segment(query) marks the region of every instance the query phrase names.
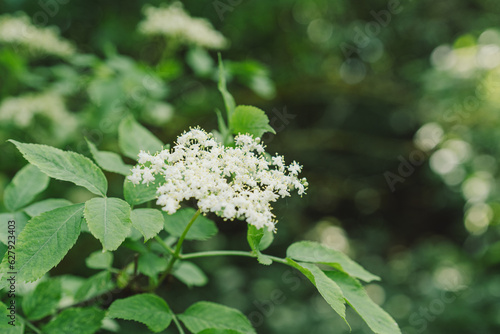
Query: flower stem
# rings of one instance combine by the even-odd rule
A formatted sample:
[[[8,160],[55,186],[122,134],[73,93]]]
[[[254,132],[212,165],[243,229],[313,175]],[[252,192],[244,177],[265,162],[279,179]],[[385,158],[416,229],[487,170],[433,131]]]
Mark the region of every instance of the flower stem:
[[[180,334],[185,334],[185,333],[175,314],[172,314],[173,318],[173,320],[175,324],[178,329]]]
[[[159,244],[161,246],[172,255],[174,254],[174,250],[170,247],[157,235],[154,238]]]
[[[252,257],[256,257],[253,253],[245,251],[226,251],[220,250],[222,251],[210,251],[191,253],[183,255],[180,256],[181,259],[188,259],[205,257],[220,256],[237,256]]]
[[[235,256],[254,257],[258,257],[254,253],[245,251],[208,251],[202,252],[191,253],[179,256],[179,258],[184,260],[188,259],[205,257],[220,256]],[[274,261],[280,263],[289,265],[285,259],[273,256],[266,255]]]
[[[188,223],[185,229],[179,239],[176,245],[176,247],[173,254],[172,255],[165,271],[160,278],[158,282],[157,287],[161,284],[164,279],[169,275],[175,263],[180,257],[179,255],[182,247],[183,242],[189,230],[201,212],[199,208]]]
[[[38,334],[42,334],[42,332],[29,321],[18,315],[16,316],[21,319],[26,325],[28,327],[33,331]]]

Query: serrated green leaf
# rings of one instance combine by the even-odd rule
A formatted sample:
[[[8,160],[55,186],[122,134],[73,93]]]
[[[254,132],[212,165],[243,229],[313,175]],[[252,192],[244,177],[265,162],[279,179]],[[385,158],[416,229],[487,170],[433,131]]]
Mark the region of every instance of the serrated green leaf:
[[[79,235],[82,218],[83,208],[83,204],[78,204],[52,210],[31,219],[19,236],[16,247],[16,258],[15,269],[17,273],[17,280],[22,282],[29,281],[33,281],[39,278],[59,263],[75,243]],[[10,271],[8,258],[4,257],[1,266],[3,274]]]
[[[235,107],[235,102],[233,96],[228,92],[226,82],[226,78],[223,64],[221,55],[219,52],[218,56],[219,68],[219,77],[218,88],[223,98],[225,106],[228,119],[228,121],[231,117],[234,111]]]
[[[343,296],[342,291],[338,285],[326,276],[324,272],[319,269],[316,265],[308,263],[298,263],[288,258],[287,257],[287,262],[294,267],[300,271],[315,285],[319,292],[331,307],[345,320],[345,301]]]
[[[141,254],[149,252],[148,248],[145,245],[142,241],[133,240],[133,239],[128,238],[123,242],[122,246],[123,246]]]
[[[72,205],[73,203],[65,199],[47,199],[32,204],[25,208],[24,207],[24,212],[26,212],[30,217],[34,217],[39,215],[44,212],[50,211],[54,209],[66,206]]]
[[[260,243],[264,235],[264,228],[258,230],[254,225],[248,224],[247,236],[247,240],[252,250],[257,256],[258,262],[264,265],[268,265],[272,264],[271,258],[265,255],[260,252]]]
[[[147,129],[141,125],[131,116],[123,119],[119,126],[118,137],[119,135],[119,146],[122,153],[126,156],[135,160],[137,160],[139,152],[142,150],[146,152],[154,153],[162,150],[163,143]]]
[[[43,334],[92,334],[98,331],[100,328],[106,312],[94,307],[88,308],[80,308],[70,308],[63,311],[43,328]]]
[[[371,300],[358,280],[342,272],[336,271],[325,271],[326,276],[338,284],[340,287],[346,300],[355,310],[374,332],[380,334],[402,334],[397,324],[391,316]]]
[[[89,299],[111,290],[115,288],[115,284],[113,282],[111,278],[111,273],[108,271],[103,271],[90,277],[83,282],[74,295],[74,299],[77,301],[81,301]]]
[[[255,334],[256,332],[247,318],[238,310],[222,305],[210,302],[202,301],[192,305],[182,314],[178,316],[179,318],[191,332],[197,333],[207,329],[230,330],[235,330],[245,334]]]
[[[158,256],[153,253],[149,252],[140,255],[138,259],[138,271],[143,274],[149,277],[155,277],[162,271],[166,270],[168,263],[166,259]]]
[[[93,143],[86,139],[89,149],[94,159],[101,168],[107,171],[116,173],[124,175],[130,175],[131,173],[132,166],[124,163],[121,157],[117,154],[113,152],[103,151],[99,151]]]
[[[94,236],[101,241],[104,249],[110,251],[116,250],[122,243],[129,234],[132,223],[130,220],[130,215],[131,209],[128,203],[118,198],[93,198],[85,203],[85,208],[84,213],[89,229]]]
[[[156,209],[142,208],[140,209],[134,209],[131,213],[130,217],[133,225],[143,235],[145,240],[151,239],[159,233],[163,229],[164,225],[164,218],[161,211]]]
[[[12,236],[9,232],[8,225],[8,221],[15,221],[15,232],[16,240],[28,222],[29,218],[24,212],[16,212],[12,213],[0,213],[0,241],[7,246],[8,242],[8,236]]]
[[[89,255],[85,260],[87,267],[94,269],[106,269],[111,268],[113,260],[113,253],[109,252],[96,251]]]
[[[71,182],[84,187],[95,194],[105,196],[107,189],[107,181],[101,169],[94,164],[91,160],[79,154],[72,152],[63,151],[56,148],[44,145],[32,144],[26,144],[10,140],[30,163],[38,167],[44,173],[53,178]]]
[[[189,287],[196,286],[200,287],[206,285],[208,281],[208,279],[204,272],[197,266],[191,262],[183,261],[178,263],[173,274],[174,276]]]
[[[143,238],[143,236],[136,228],[132,226],[129,235],[126,237],[129,238],[132,240],[139,240]],[[132,217],[132,214],[131,215]],[[163,216],[162,217],[163,219]],[[131,219],[132,221],[132,218]]]
[[[49,177],[43,173],[35,166],[31,164],[28,164],[18,171],[12,180],[5,189],[4,200],[5,207],[12,212],[24,207],[28,204],[40,193],[46,189],[49,183]]]
[[[172,312],[166,302],[158,296],[151,294],[142,294],[118,300],[112,303],[109,309],[108,317],[136,321],[145,324],[148,328],[154,332],[158,332],[162,331],[168,327],[172,321]]]
[[[366,282],[368,282],[381,279],[377,276],[372,274],[353,261],[343,253],[332,249],[318,243],[310,241],[301,241],[295,243],[288,247],[287,252],[287,257],[291,258],[297,261],[319,263],[329,265],[354,277],[359,278]]]
[[[241,105],[236,107],[230,119],[230,127],[233,134],[249,134],[255,137],[261,137],[264,133],[269,132],[276,134],[275,130],[269,125],[269,120],[265,112],[258,108],[251,106],[247,106]]]
[[[156,175],[156,180],[154,184],[150,184],[148,185],[144,184],[140,184],[134,185],[131,181],[126,178],[124,182],[123,190],[125,199],[129,204],[134,206],[156,199],[156,192],[157,188],[156,186],[160,180],[160,176]]]
[[[58,303],[61,298],[62,292],[62,287],[60,279],[51,279],[46,281],[41,282],[36,286],[35,290],[23,298],[22,303],[22,309],[28,320],[38,320],[53,313],[57,309]]]
[[[171,215],[163,212],[165,223],[165,230],[175,237],[180,237],[191,219],[196,212],[196,210],[190,208],[186,208],[177,211],[177,212]],[[185,238],[187,240],[205,240],[217,234],[218,230],[214,222],[202,215],[199,215],[188,232]]]

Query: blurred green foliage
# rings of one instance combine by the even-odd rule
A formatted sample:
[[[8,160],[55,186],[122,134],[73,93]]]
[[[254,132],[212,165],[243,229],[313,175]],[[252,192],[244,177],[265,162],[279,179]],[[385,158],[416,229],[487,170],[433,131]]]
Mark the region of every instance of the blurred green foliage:
[[[405,333],[495,333],[500,330],[499,275],[500,252],[498,155],[500,138],[498,111],[500,42],[498,26],[499,2],[491,0],[350,2],[346,0],[184,1],[185,9],[194,16],[207,18],[231,43],[224,53],[230,89],[241,104],[255,105],[266,111],[277,134],[263,136],[269,151],[277,151],[302,163],[310,185],[308,195],[301,200],[294,197],[275,206],[280,229],[268,253],[281,255],[298,234],[346,252],[383,280],[368,286],[369,295],[395,318]],[[53,56],[33,57],[19,49],[0,44],[0,105],[20,96],[57,96],[49,100],[37,100],[32,120],[0,121],[0,191],[25,163],[6,139],[49,144],[87,154],[86,137],[102,150],[116,151],[118,122],[131,113],[165,142],[169,142],[188,126],[216,127],[214,108],[224,109],[216,86],[216,53],[195,47],[169,44],[164,39],[145,37],[137,32],[144,4],[159,5],[164,1],[111,2],[72,0],[47,7],[38,2],[6,0],[0,4],[0,14],[22,12],[41,27],[57,26],[62,36],[73,43],[78,54],[62,59]],[[209,273],[209,289],[178,292],[176,280],[165,294],[182,309],[203,298],[243,310],[260,333],[349,333],[348,329],[306,281],[289,268],[266,268],[242,259],[215,258],[204,270]],[[56,275],[70,272],[89,277],[96,272],[85,267],[84,258],[101,247],[85,236],[54,271]],[[195,245],[193,250],[238,249],[247,232],[243,224],[219,223],[223,233],[212,239]],[[88,194],[53,181],[46,192],[77,201],[84,201]],[[370,332],[353,313],[348,313],[353,333]],[[124,265],[129,254],[123,253],[114,263]],[[134,334],[138,328],[125,329]]]

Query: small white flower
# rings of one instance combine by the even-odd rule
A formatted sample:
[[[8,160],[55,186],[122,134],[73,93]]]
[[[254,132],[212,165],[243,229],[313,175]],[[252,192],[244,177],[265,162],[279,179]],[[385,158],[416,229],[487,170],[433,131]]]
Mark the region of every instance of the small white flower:
[[[147,168],[144,168],[142,176],[143,180],[142,184],[148,184],[155,181],[155,177],[153,175],[151,170]]]
[[[138,155],[139,159],[138,160],[139,164],[144,164],[149,161],[150,161],[151,157],[150,154],[146,153],[145,151],[141,150]]]
[[[299,194],[304,194],[307,188],[307,179],[298,180],[297,176],[302,167],[295,162],[286,167],[282,156],[272,157],[272,165],[266,160],[264,147],[259,140],[247,135],[240,135],[235,138],[235,147],[226,147],[214,140],[213,135],[197,128],[181,134],[172,150],[164,150],[151,156],[143,152],[139,153],[139,165],[132,170],[133,174],[128,177],[135,185],[140,182],[148,184],[155,180],[154,174],[160,174],[164,179],[157,187],[157,204],[170,214],[177,212],[181,202],[193,198],[197,200],[198,209],[205,213],[212,212],[227,220],[241,218],[258,228],[275,229],[276,220],[272,212],[271,203],[281,197],[290,196],[290,190],[297,189]]]
[[[289,172],[293,175],[298,175],[303,167],[298,164],[298,163],[294,161],[288,168]]]

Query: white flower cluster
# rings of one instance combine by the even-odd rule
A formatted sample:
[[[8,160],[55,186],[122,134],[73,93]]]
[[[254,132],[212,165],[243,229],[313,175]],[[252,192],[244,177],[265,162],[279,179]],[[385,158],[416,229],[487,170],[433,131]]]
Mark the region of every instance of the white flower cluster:
[[[73,45],[60,37],[57,28],[40,28],[32,25],[29,18],[24,14],[15,16],[7,15],[0,16],[0,43],[11,44],[20,46],[24,48],[29,52],[35,55],[43,54],[46,55],[53,55],[64,58],[75,54],[75,49]]]
[[[135,184],[148,184],[155,181],[155,175],[159,174],[163,179],[157,187],[157,204],[163,206],[163,210],[172,215],[178,210],[182,201],[195,198],[199,209],[204,213],[213,212],[226,220],[243,219],[260,229],[266,227],[270,230],[275,230],[276,221],[271,211],[271,203],[281,197],[290,196],[290,191],[296,189],[299,195],[304,194],[308,185],[305,178],[299,180],[298,175],[302,167],[294,161],[290,166],[285,165],[283,157],[278,155],[267,161],[265,155],[264,146],[250,135],[238,135],[235,139],[235,147],[226,147],[215,140],[212,134],[197,128],[181,134],[172,150],[164,150],[153,155],[143,151],[139,152],[139,165],[133,168],[129,180]]]
[[[19,128],[25,128],[32,124],[35,116],[39,114],[51,120],[58,128],[58,134],[62,136],[71,134],[77,126],[77,122],[71,113],[67,110],[63,99],[59,94],[52,92],[45,92],[41,93],[33,93],[22,95],[18,97],[8,97],[4,99],[0,105],[0,122],[10,122]]]
[[[192,44],[211,49],[221,49],[226,47],[228,43],[227,39],[219,32],[214,29],[210,22],[205,19],[192,17],[184,10],[181,2],[176,2],[169,6],[157,8],[148,6],[144,8],[146,18],[140,23],[138,28],[140,32],[146,35],[164,35],[169,37],[176,38],[181,42],[188,44]]]

